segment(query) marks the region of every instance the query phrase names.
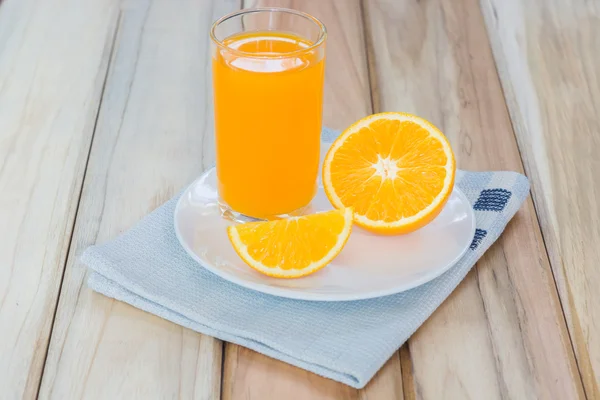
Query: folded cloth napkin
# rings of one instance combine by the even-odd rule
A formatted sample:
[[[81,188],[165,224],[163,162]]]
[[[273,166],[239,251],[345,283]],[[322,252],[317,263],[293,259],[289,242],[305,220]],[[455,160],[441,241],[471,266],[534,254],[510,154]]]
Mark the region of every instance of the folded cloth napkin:
[[[173,225],[173,214],[178,196],[158,208],[131,229],[110,242],[88,248],[81,259],[91,270],[87,284],[94,290],[196,331],[247,347],[272,357],[357,388],[362,388],[392,355],[450,294],[481,256],[499,236],[508,222],[524,201],[529,191],[528,179],[515,172],[472,172],[458,171],[456,183],[467,196],[475,211],[477,228],[469,250],[453,268],[433,281],[403,293],[368,300],[341,302],[311,302],[276,297],[240,287],[209,272],[189,257],[177,241]],[[338,132],[326,129],[322,133],[325,146],[334,139]]]

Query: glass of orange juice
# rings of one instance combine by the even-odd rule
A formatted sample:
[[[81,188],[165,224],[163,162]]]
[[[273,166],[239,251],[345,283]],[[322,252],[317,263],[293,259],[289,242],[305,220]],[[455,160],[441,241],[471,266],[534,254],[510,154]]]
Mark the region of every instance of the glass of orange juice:
[[[247,217],[259,219],[271,219],[300,212],[308,205],[316,193],[320,153],[326,34],[325,26],[316,18],[300,11],[277,8],[242,10],[223,17],[211,28],[216,159],[219,200],[225,215],[243,220]]]

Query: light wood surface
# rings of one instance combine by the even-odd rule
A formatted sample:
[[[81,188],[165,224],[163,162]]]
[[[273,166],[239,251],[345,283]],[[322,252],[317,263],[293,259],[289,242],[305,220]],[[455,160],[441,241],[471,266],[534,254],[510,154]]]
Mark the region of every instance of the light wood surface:
[[[600,398],[600,273],[600,207],[598,203],[600,196],[600,46],[600,4],[596,1],[553,1],[483,0],[482,6],[508,105],[527,172],[533,184],[533,194],[549,254],[588,398],[593,399]]]
[[[0,399],[34,398],[37,391],[42,372],[64,265],[83,178],[81,171],[85,165],[107,66],[115,14],[110,1],[78,1],[49,0],[44,2],[5,0],[0,6],[0,317]],[[83,34],[81,19],[89,22]],[[61,12],[68,6],[70,13]]]
[[[528,201],[512,222],[502,237],[486,254],[461,285],[409,341],[409,351],[402,355],[410,359],[417,396],[428,399],[449,398],[520,398],[577,398],[582,396],[581,384],[532,203]],[[376,111],[401,110],[424,116],[442,129],[452,142],[459,168],[475,170],[523,170],[491,54],[481,14],[476,0],[438,0],[423,2],[395,2],[382,0],[365,2],[372,82]]]
[[[595,154],[600,152],[600,4],[594,1],[442,0],[79,0],[0,0],[0,233],[0,399],[242,399],[545,399],[600,398],[600,296],[595,288],[600,282],[600,229],[600,165]],[[112,239],[173,195],[214,162],[208,28],[217,17],[241,7],[281,6],[303,10],[324,20],[328,30],[324,124],[339,129],[374,111],[396,110],[417,113],[439,126],[451,140],[461,169],[526,171],[533,184],[533,195],[463,283],[363,390],[357,390],[246,349],[196,333],[91,291],[86,284],[87,269],[77,260],[87,245]]]
[[[150,211],[167,200],[214,161],[211,149],[212,116],[207,32],[213,20],[237,6],[237,1],[178,1],[176,8],[170,0],[157,0],[150,3],[143,1],[126,3],[122,12],[86,175],[47,362],[40,392],[40,398],[61,399],[95,398],[112,399],[186,398],[219,399],[222,344],[216,339],[201,335],[91,291],[85,284],[86,268],[77,261],[81,251],[91,244],[108,240],[126,229]],[[204,155],[197,150],[207,148]]]

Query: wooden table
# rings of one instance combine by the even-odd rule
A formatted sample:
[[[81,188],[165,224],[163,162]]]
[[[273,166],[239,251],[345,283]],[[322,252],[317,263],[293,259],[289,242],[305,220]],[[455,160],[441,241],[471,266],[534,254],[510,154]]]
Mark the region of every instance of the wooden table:
[[[0,276],[0,399],[107,399],[416,399],[600,399],[600,3],[593,0],[368,0],[243,1],[231,0],[4,0],[0,5]],[[86,270],[77,258],[88,245],[115,237],[178,191],[214,162],[208,29],[214,19],[238,7],[279,4],[303,10],[323,19],[329,30],[325,109],[325,124],[340,129],[361,117],[381,110],[411,111],[432,121],[450,137],[461,169],[526,171],[532,183],[532,195],[503,234],[446,302],[392,358],[364,390],[356,390],[229,343],[204,336],[91,291],[85,284]]]

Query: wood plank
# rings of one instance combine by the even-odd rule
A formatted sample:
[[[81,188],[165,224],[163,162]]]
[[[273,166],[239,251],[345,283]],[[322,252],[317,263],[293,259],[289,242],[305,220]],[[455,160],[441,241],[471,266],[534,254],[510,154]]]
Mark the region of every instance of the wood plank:
[[[408,394],[421,398],[520,398],[582,398],[583,392],[552,275],[532,203],[529,199],[497,243],[491,248],[461,285],[409,341],[409,347],[402,354],[403,373],[411,375],[412,385],[405,385]],[[476,0],[432,0],[423,2],[378,0],[365,2],[372,83],[376,111],[398,110],[412,112],[428,119],[441,128],[451,140],[461,168],[479,170],[511,169],[522,172],[522,165],[496,72],[479,6]]]
[[[93,292],[85,284],[86,268],[78,262],[79,255],[88,245],[109,240],[171,197],[214,162],[212,147],[212,118],[208,29],[216,17],[240,6],[238,1],[156,0],[152,2],[132,1],[124,3],[113,55],[86,176],[40,394],[44,399],[188,398],[219,399],[222,344],[216,339],[204,336]]]
[[[600,398],[600,293],[596,288],[600,278],[600,231],[597,226],[600,215],[600,163],[597,156],[600,150],[600,4],[596,1],[573,0],[567,1],[550,1],[486,0],[481,2],[505,95],[527,172],[533,182],[533,193],[541,225],[588,398]]]
[[[66,0],[28,1],[7,0],[0,5],[0,228],[3,234],[0,243],[0,397],[7,399],[30,399],[36,396],[41,376],[65,261],[98,106],[106,73],[116,15],[111,1],[84,0],[75,2]],[[86,27],[84,36],[79,34],[84,23]]]
[[[363,32],[363,20],[358,0],[349,1],[345,0],[323,2],[316,0],[303,1],[285,0],[244,1],[244,7],[272,6],[285,7],[304,11],[321,19],[326,25],[328,32],[324,110],[324,125],[338,129],[342,129],[358,119],[372,112],[370,97]],[[402,387],[399,357],[395,355],[376,376],[365,389],[358,391],[342,384],[324,378],[233,344],[227,344],[224,368],[223,399],[253,398],[320,399],[402,399]]]

